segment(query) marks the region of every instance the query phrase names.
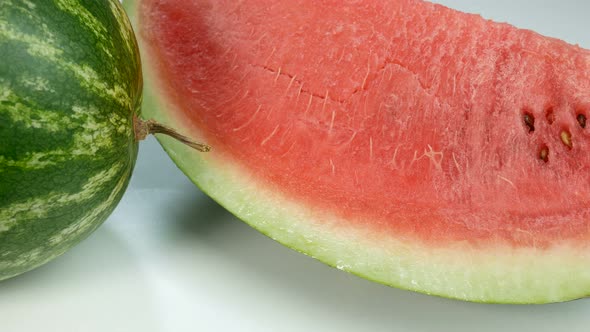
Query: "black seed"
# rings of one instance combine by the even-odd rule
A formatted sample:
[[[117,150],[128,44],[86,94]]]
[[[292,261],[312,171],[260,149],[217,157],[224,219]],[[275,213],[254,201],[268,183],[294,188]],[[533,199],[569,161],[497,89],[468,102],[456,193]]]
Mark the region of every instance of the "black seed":
[[[535,120],[534,116],[530,113],[529,112],[525,112],[523,118],[524,118],[524,122],[530,132],[534,132],[535,130],[535,125],[534,127]]]
[[[582,128],[586,128],[586,123],[587,119],[585,115],[583,114],[578,114],[577,116],[577,120],[579,124]]]

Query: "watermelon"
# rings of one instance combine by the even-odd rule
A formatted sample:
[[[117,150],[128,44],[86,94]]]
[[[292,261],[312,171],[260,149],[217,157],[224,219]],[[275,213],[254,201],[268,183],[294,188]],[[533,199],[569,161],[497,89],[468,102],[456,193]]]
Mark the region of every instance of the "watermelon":
[[[173,160],[203,191],[254,228],[285,245],[335,267],[384,284],[418,292],[469,301],[503,303],[543,303],[564,301],[590,296],[590,135],[587,120],[590,110],[590,51],[532,32],[420,0],[335,1],[289,0],[232,1],[228,0],[124,0],[138,35],[146,79],[144,114],[190,133],[191,137],[210,141],[216,153],[201,155],[166,137],[159,140]]]
[[[45,0],[41,1],[5,0],[0,7],[0,112],[0,280],[14,276],[34,268],[58,256],[87,236],[105,220],[118,203],[127,185],[135,163],[138,149],[133,127],[133,117],[138,116],[141,102],[142,80],[139,55],[134,35],[124,10],[117,0]]]

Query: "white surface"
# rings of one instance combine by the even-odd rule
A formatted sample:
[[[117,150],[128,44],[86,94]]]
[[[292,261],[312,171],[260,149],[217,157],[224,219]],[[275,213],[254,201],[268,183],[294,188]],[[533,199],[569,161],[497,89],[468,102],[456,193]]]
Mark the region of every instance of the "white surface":
[[[70,252],[48,265],[19,277],[0,283],[0,332],[68,332],[72,331],[95,332],[139,331],[143,332],[248,331],[454,331],[536,331],[588,331],[590,327],[590,300],[543,306],[508,306],[465,303],[421,295],[386,287],[343,273],[283,247],[246,226],[199,192],[169,160],[153,138],[142,144],[138,165],[129,190],[114,214],[94,235]],[[590,48],[590,2],[579,0],[501,0],[493,1],[447,0],[439,2],[464,10],[483,13],[486,17],[513,23]]]

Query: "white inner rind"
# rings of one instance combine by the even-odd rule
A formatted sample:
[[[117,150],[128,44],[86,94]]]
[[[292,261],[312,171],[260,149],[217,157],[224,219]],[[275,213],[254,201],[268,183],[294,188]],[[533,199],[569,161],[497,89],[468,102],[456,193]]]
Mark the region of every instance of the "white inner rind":
[[[332,266],[387,285],[434,295],[479,302],[510,303],[544,303],[566,301],[590,295],[590,254],[587,249],[561,243],[548,249],[518,248],[503,242],[483,248],[475,248],[467,243],[458,243],[444,247],[427,245],[420,241],[380,233],[364,225],[373,225],[370,220],[342,220],[329,211],[297,201],[272,188],[266,183],[252,176],[247,169],[225,158],[220,147],[207,154],[197,152],[167,137],[158,138],[179,168],[207,194],[248,224],[277,241]],[[142,52],[145,83],[143,113],[146,118],[154,118],[185,132],[190,130],[192,138],[199,139],[199,131],[175,116],[182,114],[164,94],[165,89],[157,86],[160,82],[150,70],[149,54],[138,35]],[[125,4],[133,21],[134,1],[125,0]],[[161,91],[160,96],[153,91]]]

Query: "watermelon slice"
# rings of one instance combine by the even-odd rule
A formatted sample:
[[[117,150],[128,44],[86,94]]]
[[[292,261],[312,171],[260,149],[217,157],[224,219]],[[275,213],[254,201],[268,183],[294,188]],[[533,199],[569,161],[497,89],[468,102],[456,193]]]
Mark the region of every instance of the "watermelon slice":
[[[203,155],[167,138],[160,141],[179,167],[204,191],[251,226],[286,245],[340,269],[386,284],[424,293],[471,301],[506,303],[548,303],[590,296],[590,128],[586,128],[590,109],[590,52],[551,38],[419,0],[348,1],[268,0],[237,2],[233,0],[125,0],[138,32],[148,81],[144,114],[193,134],[194,138],[212,143],[214,153]]]

